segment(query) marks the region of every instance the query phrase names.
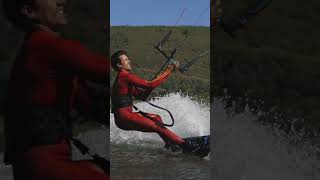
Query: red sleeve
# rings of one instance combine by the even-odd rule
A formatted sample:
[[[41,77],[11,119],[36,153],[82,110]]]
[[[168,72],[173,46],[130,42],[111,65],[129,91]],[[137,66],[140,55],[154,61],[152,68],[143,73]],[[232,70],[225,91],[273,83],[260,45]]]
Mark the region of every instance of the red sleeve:
[[[133,84],[133,85],[137,87],[148,88],[152,88],[152,89],[157,87],[167,79],[172,72],[170,72],[172,71],[168,69],[162,73],[154,79],[152,81],[148,81],[140,78],[137,76],[133,74],[129,74],[128,77],[128,82]]]
[[[40,47],[40,52],[45,52],[50,58],[53,62],[52,63],[68,68],[70,71],[74,71],[77,75],[83,78],[92,80],[93,81],[99,81],[106,82],[109,78],[110,65],[110,61],[106,58],[95,53],[94,53],[79,43],[75,41],[69,40],[59,37],[51,36],[45,37],[49,42],[45,42],[44,46]]]

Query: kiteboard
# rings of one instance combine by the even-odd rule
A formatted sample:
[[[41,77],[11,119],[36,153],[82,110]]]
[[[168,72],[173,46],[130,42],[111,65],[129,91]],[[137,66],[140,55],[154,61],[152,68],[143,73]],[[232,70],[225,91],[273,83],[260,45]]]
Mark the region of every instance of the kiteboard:
[[[173,152],[183,152],[181,153],[197,156],[202,158],[208,156],[208,155],[210,152],[210,135],[205,135],[207,136],[200,136],[184,138],[184,140],[190,144],[191,144],[196,147],[196,148],[190,151],[190,150],[183,149],[183,148],[176,144],[168,143],[166,144],[165,148],[172,151]]]

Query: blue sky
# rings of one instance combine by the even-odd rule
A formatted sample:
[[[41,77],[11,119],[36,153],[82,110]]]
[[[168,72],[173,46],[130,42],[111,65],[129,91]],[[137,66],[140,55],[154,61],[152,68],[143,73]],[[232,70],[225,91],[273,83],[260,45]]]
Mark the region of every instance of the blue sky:
[[[175,25],[182,11],[184,11],[180,19],[177,24],[178,26],[183,25],[210,26],[210,0],[110,0],[110,9],[111,17],[110,15],[111,25],[114,26],[122,25],[137,26],[160,25],[171,26]]]

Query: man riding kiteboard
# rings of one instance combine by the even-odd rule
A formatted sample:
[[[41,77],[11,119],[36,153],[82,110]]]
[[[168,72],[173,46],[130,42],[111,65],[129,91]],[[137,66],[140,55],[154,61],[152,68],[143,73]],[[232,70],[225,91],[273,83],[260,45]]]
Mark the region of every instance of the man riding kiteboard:
[[[174,144],[182,148],[185,153],[191,152],[195,150],[199,146],[196,146],[192,143],[187,142],[187,141],[174,133],[164,126],[163,122],[160,116],[155,114],[141,112],[133,112],[133,99],[134,97],[142,99],[146,99],[153,89],[157,87],[164,82],[173,73],[175,69],[179,67],[179,64],[169,64],[165,70],[152,80],[148,81],[140,78],[134,74],[130,72],[131,68],[130,60],[126,51],[120,50],[111,55],[111,64],[114,70],[116,70],[118,73],[113,85],[112,90],[112,111],[114,114],[115,119],[115,123],[120,129],[127,130],[134,130],[144,132],[153,132],[158,133],[165,143],[168,148],[170,144]]]

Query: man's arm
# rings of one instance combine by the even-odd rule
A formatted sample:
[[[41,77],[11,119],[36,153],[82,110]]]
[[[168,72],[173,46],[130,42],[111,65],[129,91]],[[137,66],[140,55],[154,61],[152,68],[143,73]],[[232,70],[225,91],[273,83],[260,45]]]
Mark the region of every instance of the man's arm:
[[[79,43],[75,41],[69,40],[59,37],[43,35],[40,41],[43,41],[39,45],[39,52],[45,52],[46,54],[52,62],[51,63],[67,69],[74,73],[78,76],[82,78],[91,80],[97,82],[107,82],[109,79],[110,67],[110,63],[109,59],[98,54],[93,52]]]
[[[168,66],[168,68],[154,79],[150,81],[145,80],[140,78],[137,76],[133,74],[129,74],[128,77],[128,82],[133,84],[133,85],[137,87],[149,89],[153,89],[157,87],[162,83],[171,75],[174,70],[174,65],[172,66]]]

